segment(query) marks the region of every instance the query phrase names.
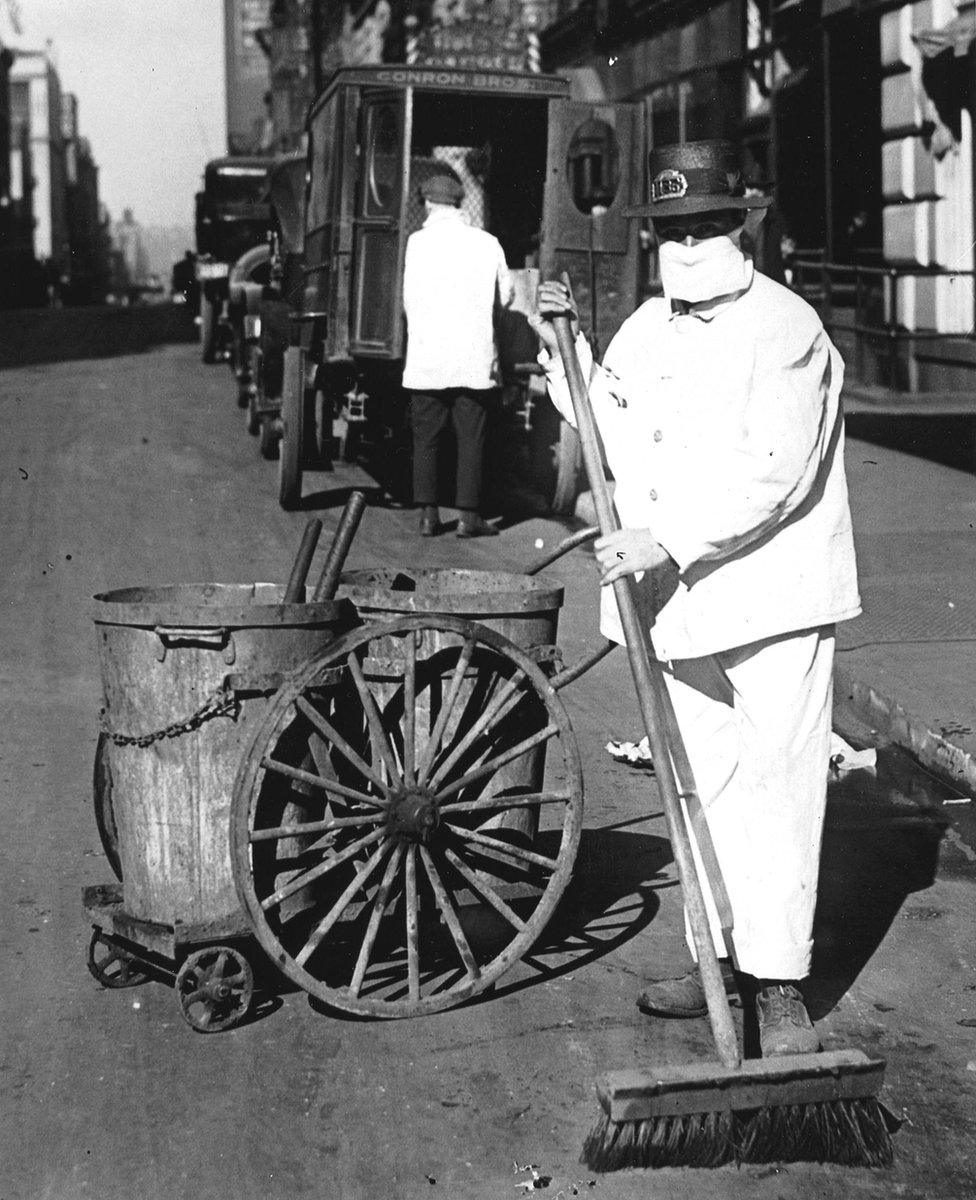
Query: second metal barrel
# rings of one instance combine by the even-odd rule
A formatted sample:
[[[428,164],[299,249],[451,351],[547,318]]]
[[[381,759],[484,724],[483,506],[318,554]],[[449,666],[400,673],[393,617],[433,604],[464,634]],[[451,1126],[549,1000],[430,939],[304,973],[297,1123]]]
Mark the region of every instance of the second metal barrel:
[[[544,576],[450,568],[383,568],[346,571],[337,595],[351,601],[363,622],[412,614],[448,614],[481,624],[505,636],[549,673],[558,656],[556,642],[559,612],[563,601],[563,587],[557,582]],[[542,790],[545,768],[544,745],[501,770],[497,778],[506,775],[503,784],[512,794]],[[490,823],[533,836],[538,813],[533,809],[522,808],[507,812]],[[445,643],[457,641],[457,634],[426,634],[424,651],[429,654],[439,649],[438,639]],[[463,711],[467,697],[473,695],[478,682],[473,673],[461,693],[458,711]],[[391,678],[400,679],[403,671],[392,666]],[[390,653],[400,653],[391,640]]]

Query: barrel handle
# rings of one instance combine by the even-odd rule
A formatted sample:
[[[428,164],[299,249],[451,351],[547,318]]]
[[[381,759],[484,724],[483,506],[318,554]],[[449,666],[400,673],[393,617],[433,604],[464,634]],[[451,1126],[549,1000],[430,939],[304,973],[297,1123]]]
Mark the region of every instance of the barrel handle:
[[[540,558],[526,570],[525,574],[533,576],[575,548],[599,536],[600,530],[598,526],[590,526],[566,537],[550,551]]]
[[[191,627],[157,626],[154,631],[160,643],[155,647],[155,656],[159,662],[165,661],[168,649],[176,646],[187,645],[194,645],[221,650],[223,661],[228,665],[234,664],[236,657],[236,649],[232,632],[224,627],[211,627],[205,628]]]

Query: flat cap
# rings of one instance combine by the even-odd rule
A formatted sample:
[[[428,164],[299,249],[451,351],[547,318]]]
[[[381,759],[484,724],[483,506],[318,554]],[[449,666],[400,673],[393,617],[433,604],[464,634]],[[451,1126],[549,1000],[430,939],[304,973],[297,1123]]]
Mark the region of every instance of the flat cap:
[[[420,186],[420,193],[423,198],[432,202],[459,206],[464,196],[464,190],[463,186],[456,176],[443,173],[438,173],[424,180]]]

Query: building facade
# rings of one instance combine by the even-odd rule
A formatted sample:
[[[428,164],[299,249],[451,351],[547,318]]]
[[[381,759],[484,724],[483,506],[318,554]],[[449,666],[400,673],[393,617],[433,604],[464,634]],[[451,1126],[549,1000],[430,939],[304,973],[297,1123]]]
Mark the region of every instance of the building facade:
[[[32,270],[25,267],[25,277],[18,281],[17,304],[55,303],[70,270],[70,251],[67,220],[67,183],[65,145],[62,128],[62,94],[59,78],[47,50],[24,49],[17,47],[10,71],[11,151],[11,200],[21,211],[20,242],[23,255],[25,235],[30,237],[29,254],[37,266]]]
[[[98,170],[89,140],[80,135],[77,98],[66,93],[63,98],[62,129],[65,145],[66,179],[66,216],[69,257],[67,276],[62,289],[62,298],[65,303],[86,304],[103,301],[109,288],[109,261],[98,191]]]
[[[541,39],[545,68],[570,77],[579,99],[631,99],[644,105],[651,142],[725,136],[744,143],[750,183],[773,193],[793,283],[819,306],[846,358],[853,391],[864,401],[925,412],[953,409],[969,397],[976,412],[976,357],[973,352],[974,234],[972,114],[976,87],[976,19],[971,1],[925,0],[912,4],[880,0],[739,0],[664,4],[657,0],[561,0],[550,6]]]
[[[268,135],[262,148],[272,153],[289,153],[300,149],[303,144],[305,115],[319,83],[314,66],[312,48],[321,6],[310,0],[273,0],[270,9],[268,27],[258,32],[258,40],[265,54],[268,86],[267,104],[269,122]]]
[[[267,58],[260,39],[261,32],[269,26],[271,0],[224,0],[224,34],[228,154],[253,154],[267,150],[269,121],[268,100],[269,83]]]

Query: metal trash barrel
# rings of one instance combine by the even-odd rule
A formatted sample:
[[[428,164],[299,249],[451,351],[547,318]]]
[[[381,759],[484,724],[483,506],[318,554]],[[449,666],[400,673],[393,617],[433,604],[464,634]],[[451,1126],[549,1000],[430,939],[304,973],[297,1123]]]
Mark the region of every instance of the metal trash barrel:
[[[122,877],[122,905],[128,917],[218,936],[241,928],[243,920],[231,871],[228,828],[234,781],[242,758],[272,694],[286,673],[300,666],[357,622],[349,601],[285,605],[280,585],[203,583],[115,590],[95,595],[93,609],[104,698],[103,722],[104,778],[110,790]]]
[[[521,649],[542,661],[554,655],[559,611],[563,602],[563,589],[560,583],[543,575],[531,576],[513,573],[449,568],[407,568],[385,567],[347,571],[342,574],[337,597],[350,599],[364,621],[418,613],[446,613],[479,622],[501,633]]]
[[[563,589],[559,582],[545,576],[450,568],[384,568],[344,571],[337,596],[351,601],[364,622],[412,614],[449,614],[482,624],[500,633],[548,670],[559,661],[556,643],[559,611],[563,601]],[[503,785],[513,793],[532,793],[542,789],[545,767],[544,745],[501,770],[496,778],[506,775]],[[488,824],[493,827],[505,827],[533,837],[538,819],[538,809],[520,808],[505,812]],[[462,688],[458,712],[463,711],[465,699],[477,685],[473,673]],[[435,636],[427,635],[426,654],[438,648]],[[391,654],[403,652],[391,643]],[[443,641],[456,640],[456,635],[447,635]]]

